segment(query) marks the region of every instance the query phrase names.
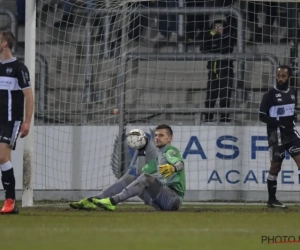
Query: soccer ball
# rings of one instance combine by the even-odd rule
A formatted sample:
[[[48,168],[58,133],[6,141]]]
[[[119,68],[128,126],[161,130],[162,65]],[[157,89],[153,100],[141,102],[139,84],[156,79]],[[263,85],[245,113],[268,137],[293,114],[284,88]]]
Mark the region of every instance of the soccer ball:
[[[144,148],[147,142],[146,139],[146,135],[142,130],[138,129],[134,129],[127,133],[126,138],[127,145],[130,147],[138,150]]]

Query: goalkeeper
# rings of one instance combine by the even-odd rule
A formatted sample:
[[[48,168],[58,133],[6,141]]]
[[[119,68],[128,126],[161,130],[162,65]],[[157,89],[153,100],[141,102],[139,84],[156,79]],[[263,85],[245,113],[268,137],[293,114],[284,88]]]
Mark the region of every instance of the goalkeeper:
[[[139,150],[139,155],[137,163],[138,167],[137,168],[140,173],[139,177],[128,174],[124,175],[119,181],[111,186],[95,197],[87,198],[77,202],[70,203],[70,207],[77,209],[85,209],[94,210],[97,206],[107,210],[115,210],[116,204],[138,195],[144,202],[144,203],[153,207],[157,210],[170,211],[175,211],[179,209],[182,203],[184,197],[186,185],[185,180],[185,172],[183,159],[178,149],[171,145],[173,134],[171,127],[167,125],[158,125],[155,130],[155,145],[157,149],[156,158],[151,160],[145,165],[145,150]]]

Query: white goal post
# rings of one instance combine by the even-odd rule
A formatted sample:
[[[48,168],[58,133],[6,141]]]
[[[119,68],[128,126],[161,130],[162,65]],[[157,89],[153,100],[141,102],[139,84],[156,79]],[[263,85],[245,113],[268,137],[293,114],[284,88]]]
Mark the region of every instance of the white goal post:
[[[36,45],[36,0],[27,0],[26,4],[25,38],[25,64],[28,68],[31,80],[31,85],[34,93],[35,91],[35,67]],[[23,164],[23,183],[22,206],[24,207],[33,206],[33,191],[34,151],[34,138],[33,140],[34,132],[34,111],[31,123],[30,133],[25,137],[24,141]]]

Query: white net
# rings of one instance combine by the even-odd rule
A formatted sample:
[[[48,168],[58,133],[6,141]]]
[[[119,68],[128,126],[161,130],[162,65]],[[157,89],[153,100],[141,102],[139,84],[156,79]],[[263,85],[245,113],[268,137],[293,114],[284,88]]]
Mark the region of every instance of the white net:
[[[279,63],[291,65],[296,76],[298,48],[297,4],[250,1],[137,1],[128,3],[123,1],[53,1],[41,0],[38,5],[37,52],[45,58],[48,64],[45,84],[39,84],[36,94],[37,98],[35,140],[34,195],[36,200],[47,199],[76,199],[93,194],[113,183],[125,170],[132,155],[125,146],[123,150],[118,139],[124,129],[143,128],[147,133],[158,124],[167,123],[174,129],[174,144],[180,148],[186,161],[187,183],[186,201],[265,201],[267,197],[266,177],[269,166],[265,126],[258,121],[258,109],[262,95],[275,81],[275,70]],[[296,165],[290,159],[284,162],[283,169],[278,179],[278,199],[299,201]],[[292,84],[297,87],[297,77],[292,77]],[[118,164],[111,164],[113,156]],[[176,14],[178,8],[183,10]],[[216,34],[210,33],[213,28]],[[112,111],[118,111],[117,116]],[[223,33],[218,33],[223,28]]]

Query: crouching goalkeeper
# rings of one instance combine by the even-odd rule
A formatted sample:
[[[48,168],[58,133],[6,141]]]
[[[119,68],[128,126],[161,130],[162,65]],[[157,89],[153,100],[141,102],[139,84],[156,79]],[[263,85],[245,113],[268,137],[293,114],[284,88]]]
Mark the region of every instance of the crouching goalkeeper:
[[[171,144],[173,137],[173,132],[170,126],[162,124],[156,127],[155,132],[156,157],[145,164],[145,149],[139,151],[139,155],[137,161],[137,168],[140,173],[138,176],[127,173],[115,183],[102,192],[98,195],[75,202],[70,203],[70,207],[75,209],[94,210],[98,207],[108,210],[113,211],[118,203],[122,202],[132,197],[137,196],[141,198],[144,202],[144,203],[153,207],[157,210],[168,211],[175,211],[179,209],[182,203],[185,193],[186,188],[184,162],[179,150]]]

